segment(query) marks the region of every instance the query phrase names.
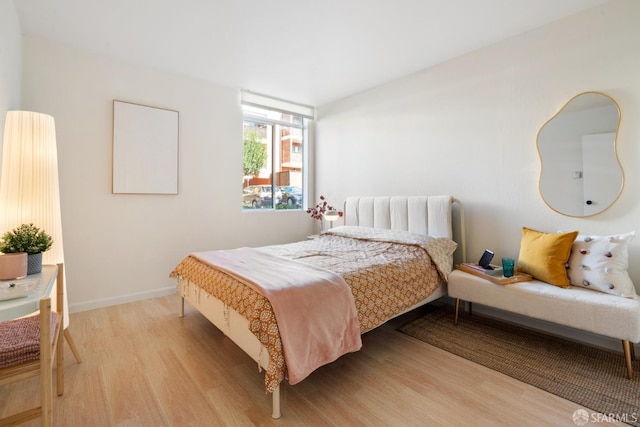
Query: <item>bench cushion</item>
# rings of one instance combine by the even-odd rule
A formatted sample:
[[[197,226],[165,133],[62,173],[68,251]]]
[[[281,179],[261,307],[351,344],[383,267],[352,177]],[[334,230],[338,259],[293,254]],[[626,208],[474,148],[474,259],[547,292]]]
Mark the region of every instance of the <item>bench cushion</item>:
[[[448,277],[448,294],[452,297],[559,324],[635,343],[640,342],[640,300],[621,297],[576,287],[562,288],[536,280],[505,285],[498,285],[484,279],[455,269]]]

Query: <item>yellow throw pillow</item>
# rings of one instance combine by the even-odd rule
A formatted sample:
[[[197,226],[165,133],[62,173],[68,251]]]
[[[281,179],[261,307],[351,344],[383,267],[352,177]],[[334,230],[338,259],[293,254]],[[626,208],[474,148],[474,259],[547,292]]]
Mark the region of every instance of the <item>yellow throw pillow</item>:
[[[530,229],[523,227],[521,243],[517,267],[518,271],[530,274],[536,279],[546,282],[559,287],[568,288],[570,285],[566,269],[566,265],[569,259],[573,243],[578,235],[578,231],[566,233],[546,233]]]

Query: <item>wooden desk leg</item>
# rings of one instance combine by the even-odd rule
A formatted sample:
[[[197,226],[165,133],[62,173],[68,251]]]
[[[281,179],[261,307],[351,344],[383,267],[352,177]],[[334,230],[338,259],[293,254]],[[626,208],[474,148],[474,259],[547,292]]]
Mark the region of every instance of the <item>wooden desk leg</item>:
[[[63,345],[64,341],[62,337],[63,333],[61,330],[58,333],[58,340],[56,346],[56,391],[58,396],[62,396],[64,392],[64,350]]]
[[[51,329],[51,298],[46,298],[41,300],[40,305],[40,331],[47,331],[41,334],[40,343],[40,387],[41,403],[40,414],[42,417],[42,426],[47,427],[52,426],[53,415],[52,414],[53,403],[52,394],[53,390],[52,385],[53,378],[52,365],[52,345],[49,332]]]
[[[56,329],[56,345],[55,343],[56,352],[55,356],[56,360],[56,387],[57,395],[60,396],[64,393],[64,350],[63,346],[64,342],[63,334],[65,321],[63,299],[64,301],[64,264],[58,264],[57,289],[57,305],[56,310],[59,314],[58,323]]]
[[[64,263],[58,263],[58,273],[57,277],[58,295],[58,301],[59,305],[64,298]],[[72,352],[77,363],[81,363],[81,358],[69,331],[68,332],[68,328],[64,328],[64,322],[62,328],[64,329],[63,334]],[[57,311],[61,313],[64,311],[62,305],[60,305],[57,310]],[[62,344],[57,348],[59,348],[61,354],[63,353],[62,348]],[[62,343],[62,339],[59,340],[60,344]]]
[[[81,359],[78,351],[73,340],[69,331],[68,328],[64,330],[64,337],[66,340],[72,352],[77,363],[81,363]]]

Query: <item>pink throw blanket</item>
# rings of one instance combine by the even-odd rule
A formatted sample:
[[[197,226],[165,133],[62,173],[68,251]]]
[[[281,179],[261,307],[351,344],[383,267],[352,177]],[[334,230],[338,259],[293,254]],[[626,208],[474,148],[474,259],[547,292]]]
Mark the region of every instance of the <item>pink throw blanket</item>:
[[[295,384],[301,381],[317,368],[333,361],[344,354],[359,350],[362,346],[358,319],[353,296],[349,287],[339,275],[321,268],[269,254],[259,250],[250,248],[202,252],[190,254],[195,258],[229,274],[242,281],[269,300],[273,308],[281,338],[290,384]]]

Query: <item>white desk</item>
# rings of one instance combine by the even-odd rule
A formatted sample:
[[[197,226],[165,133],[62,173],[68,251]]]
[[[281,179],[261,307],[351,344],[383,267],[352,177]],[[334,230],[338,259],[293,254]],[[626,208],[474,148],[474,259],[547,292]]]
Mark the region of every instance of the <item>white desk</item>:
[[[58,270],[58,265],[44,265],[41,273],[28,276],[18,280],[0,281],[0,286],[5,288],[11,283],[15,283],[17,287],[18,285],[38,280],[37,288],[31,293],[23,297],[2,301],[0,301],[0,322],[28,315],[37,311],[40,309],[40,299],[47,296],[51,295],[56,281]]]

